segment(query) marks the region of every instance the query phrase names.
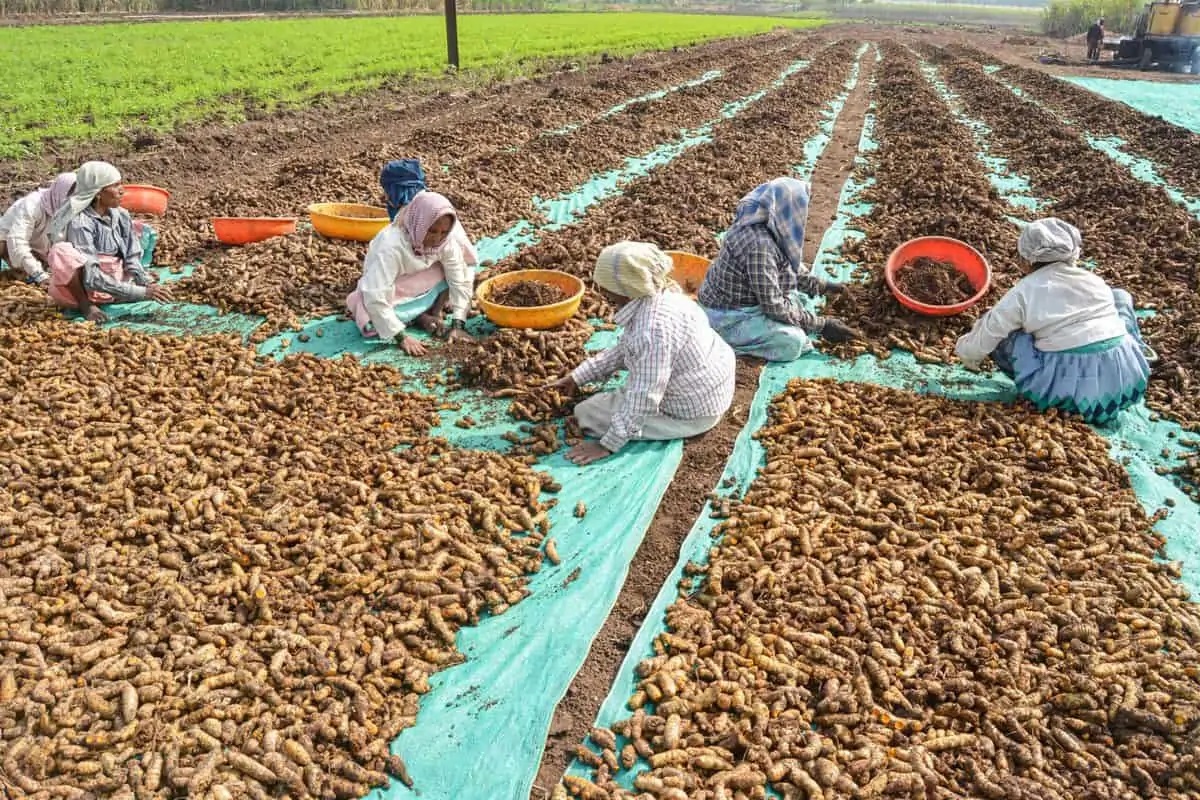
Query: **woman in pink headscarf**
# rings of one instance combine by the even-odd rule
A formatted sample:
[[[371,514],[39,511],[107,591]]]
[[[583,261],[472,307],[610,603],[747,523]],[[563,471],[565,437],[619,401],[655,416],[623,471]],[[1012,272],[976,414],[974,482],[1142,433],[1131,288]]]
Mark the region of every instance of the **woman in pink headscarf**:
[[[414,322],[422,330],[432,334],[444,334],[451,340],[469,338],[464,329],[474,287],[474,267],[478,262],[477,254],[458,220],[456,212],[448,198],[434,192],[422,191],[372,240],[365,258],[363,274],[355,290],[347,299],[347,306],[364,337],[390,342],[396,341],[408,355],[423,356],[427,350],[420,341],[406,334],[406,324]],[[448,302],[452,315],[452,325],[447,331],[442,320]]]
[[[47,187],[39,189],[17,200],[0,219],[0,257],[13,268],[24,272],[29,283],[45,285],[51,277],[46,269],[47,255],[50,248],[49,233],[50,222],[58,211],[66,204],[76,184],[76,177],[74,172],[61,174]]]

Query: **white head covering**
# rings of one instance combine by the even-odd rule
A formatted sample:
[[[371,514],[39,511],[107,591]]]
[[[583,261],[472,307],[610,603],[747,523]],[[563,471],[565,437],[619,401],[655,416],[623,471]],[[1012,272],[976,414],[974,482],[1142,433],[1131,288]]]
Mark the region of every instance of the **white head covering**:
[[[61,240],[70,222],[80,213],[91,204],[98,193],[107,187],[122,182],[122,176],[115,166],[103,161],[90,161],[83,164],[75,173],[75,189],[65,204],[60,207],[53,217],[49,227],[50,240]]]
[[[653,244],[630,241],[623,241],[604,248],[597,260],[593,274],[593,281],[597,286],[621,296],[635,299],[655,294],[675,285],[669,276],[673,269],[673,259]]]
[[[1073,264],[1080,258],[1082,241],[1080,232],[1076,227],[1060,219],[1051,217],[1035,221],[1025,226],[1020,235],[1018,243],[1018,251],[1021,257],[1030,263],[1039,264],[1062,262]]]

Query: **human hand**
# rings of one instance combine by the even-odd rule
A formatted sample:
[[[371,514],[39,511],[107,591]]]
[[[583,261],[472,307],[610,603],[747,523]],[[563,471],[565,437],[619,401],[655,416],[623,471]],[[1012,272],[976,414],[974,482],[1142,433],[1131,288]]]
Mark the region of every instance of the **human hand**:
[[[165,303],[173,300],[173,292],[168,286],[159,284],[152,284],[146,287],[146,298],[160,303]]]
[[[87,308],[84,312],[84,316],[87,321],[98,324],[107,321],[107,314],[98,307],[93,305]]]
[[[572,375],[569,374],[553,382],[548,384],[543,388],[547,390],[554,390],[563,395],[573,395],[578,392],[579,387]]]
[[[578,466],[586,466],[612,455],[610,451],[595,441],[586,441],[571,448],[566,455],[567,459]]]
[[[826,282],[824,289],[824,294],[827,296],[836,296],[845,294],[847,290],[846,284],[835,282]]]
[[[400,346],[405,353],[414,357],[418,357],[426,355],[428,349],[420,341],[410,336],[403,336],[400,340]]]
[[[865,338],[860,331],[848,325],[840,320],[831,318],[826,321],[820,334],[827,340],[834,343],[842,343]]]

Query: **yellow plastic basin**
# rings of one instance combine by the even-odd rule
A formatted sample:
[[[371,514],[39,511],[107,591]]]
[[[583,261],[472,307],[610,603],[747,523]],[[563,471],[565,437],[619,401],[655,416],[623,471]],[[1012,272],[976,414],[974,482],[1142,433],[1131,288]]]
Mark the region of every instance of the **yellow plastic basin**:
[[[328,238],[368,242],[390,222],[386,209],[358,203],[318,203],[309,206],[308,211],[313,228],[322,235]]]
[[[682,251],[665,251],[672,259],[674,266],[670,276],[682,289],[686,293],[694,299],[696,296],[711,263],[710,259],[694,254]]]
[[[578,310],[584,291],[584,284],[579,278],[564,272],[553,270],[519,270],[494,276],[481,283],[476,290],[476,297],[482,310],[487,318],[499,327],[513,328],[550,329],[562,325]],[[519,307],[500,305],[492,302],[488,299],[493,288],[505,286],[520,281],[534,281],[554,286],[568,295],[568,299],[551,305],[534,307]]]

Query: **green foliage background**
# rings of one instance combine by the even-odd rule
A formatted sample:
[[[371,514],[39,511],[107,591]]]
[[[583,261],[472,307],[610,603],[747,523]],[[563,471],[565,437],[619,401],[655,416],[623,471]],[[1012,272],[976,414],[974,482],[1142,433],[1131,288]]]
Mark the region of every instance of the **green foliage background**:
[[[440,73],[446,58],[443,19],[439,16],[302,18],[0,28],[0,158],[36,153],[46,140],[78,141],[115,134],[131,126],[165,130],[181,122],[210,118],[238,119],[249,105],[271,107],[305,101],[326,93],[343,93],[377,87],[393,78]],[[618,54],[761,32],[780,26],[811,27],[820,20],[722,16],[626,13],[606,14],[466,15],[459,17],[460,61],[469,78],[528,70],[531,60],[568,58],[604,52]]]

